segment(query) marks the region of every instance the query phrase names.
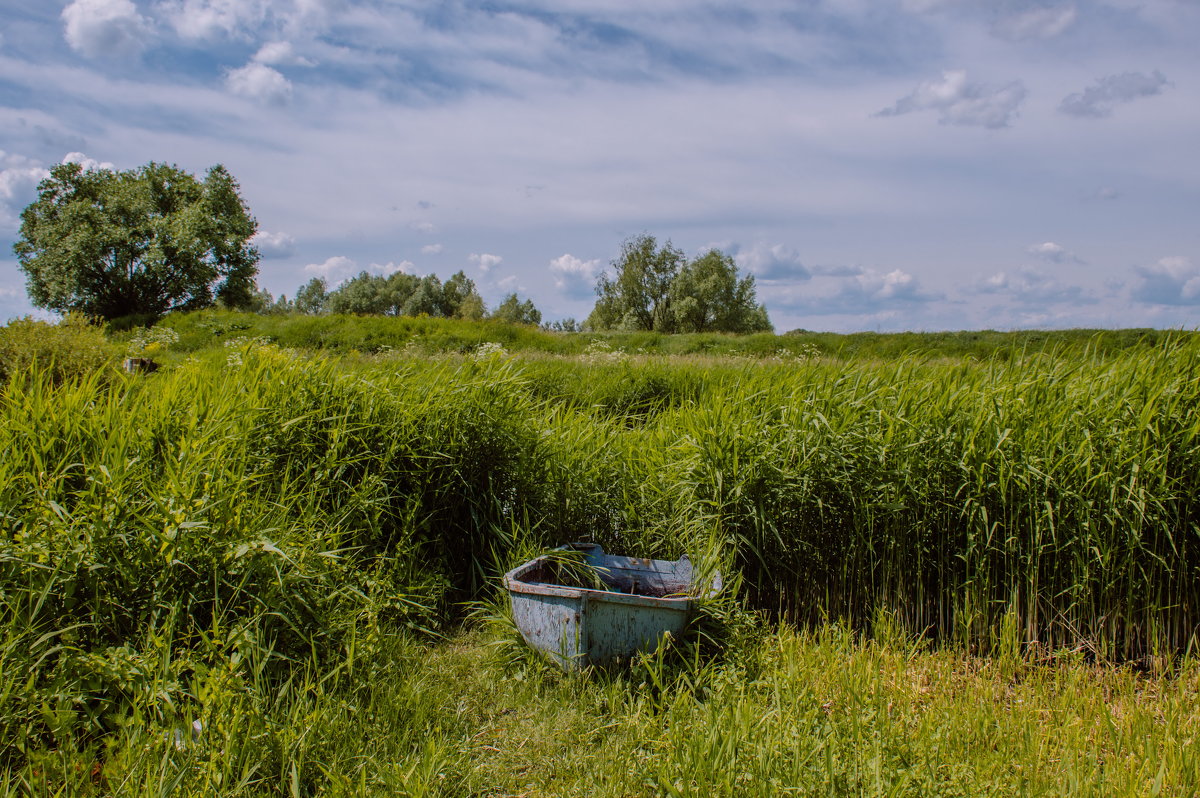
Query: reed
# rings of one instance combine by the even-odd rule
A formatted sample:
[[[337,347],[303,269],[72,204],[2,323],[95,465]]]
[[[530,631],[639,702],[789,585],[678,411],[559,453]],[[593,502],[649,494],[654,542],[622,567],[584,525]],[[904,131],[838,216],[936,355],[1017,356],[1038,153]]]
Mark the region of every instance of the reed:
[[[358,675],[403,652],[408,663],[462,617],[460,601],[480,597],[515,553],[583,538],[632,554],[717,560],[741,581],[748,602],[806,630],[827,623],[946,643],[957,656],[986,655],[1010,670],[1049,659],[1126,660],[1162,669],[1183,668],[1200,624],[1200,413],[1200,345],[1188,337],[1128,350],[1040,351],[981,360],[914,356],[877,360],[626,357],[384,354],[338,358],[287,350],[244,336],[236,344],[205,349],[153,375],[120,375],[104,368],[61,378],[35,362],[14,370],[0,392],[0,664],[0,765],[25,778],[76,767],[89,756],[165,793],[181,777],[174,753],[144,736],[220,723],[272,742],[206,766],[220,783],[306,792],[331,783],[348,792],[364,769],[309,732],[311,717],[348,729],[359,715],[334,709],[355,694]],[[382,785],[417,784],[457,756],[444,735],[396,761]],[[679,768],[703,754],[678,739],[656,790],[692,790]],[[763,708],[730,700],[728,723]],[[283,717],[297,729],[293,738],[271,730]],[[804,725],[793,717],[778,730],[782,740]],[[414,718],[438,714],[417,700]]]

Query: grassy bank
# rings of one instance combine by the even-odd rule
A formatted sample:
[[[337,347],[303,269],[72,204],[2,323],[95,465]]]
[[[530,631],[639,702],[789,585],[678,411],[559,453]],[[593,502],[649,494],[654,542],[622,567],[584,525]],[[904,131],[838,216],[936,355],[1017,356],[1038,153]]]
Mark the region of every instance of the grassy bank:
[[[344,353],[353,351],[371,353],[401,350],[421,354],[467,353],[490,341],[514,352],[538,352],[563,355],[582,355],[599,340],[604,349],[632,354],[669,355],[738,355],[758,358],[818,356],[885,360],[912,355],[952,358],[1007,359],[1029,353],[1051,351],[1071,356],[1087,353],[1110,354],[1126,351],[1142,351],[1194,337],[1196,333],[1145,329],[1032,331],[976,331],[890,334],[872,333],[841,334],[799,331],[778,335],[681,334],[677,335],[644,332],[586,333],[553,333],[534,328],[489,321],[479,322],[431,318],[342,316],[265,315],[211,310],[168,316],[161,324],[181,335],[176,351],[195,352],[241,337],[261,338],[284,347]]]

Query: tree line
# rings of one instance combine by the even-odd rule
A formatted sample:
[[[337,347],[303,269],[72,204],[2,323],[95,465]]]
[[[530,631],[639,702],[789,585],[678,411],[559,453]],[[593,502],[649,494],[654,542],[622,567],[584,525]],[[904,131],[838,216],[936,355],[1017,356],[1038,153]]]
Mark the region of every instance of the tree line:
[[[540,325],[542,316],[531,300],[521,301],[516,293],[511,293],[490,313],[473,281],[461,270],[443,283],[435,274],[420,276],[399,272],[386,276],[362,272],[331,290],[324,278],[316,277],[299,287],[291,301],[284,295],[275,300],[267,291],[260,291],[251,310],[262,313],[339,314],[397,316],[426,316],[472,320],[492,319],[509,323]]]
[[[63,313],[73,311],[105,319],[137,315],[156,318],[170,312],[200,309],[214,305],[259,312],[447,317],[539,325],[543,316],[531,301],[511,293],[490,313],[472,280],[461,270],[443,282],[434,274],[419,276],[398,272],[385,276],[363,272],[331,289],[323,278],[314,278],[298,288],[292,299],[275,297],[255,285],[260,254],[251,241],[258,228],[233,178],[222,165],[213,166],[201,180],[177,167],[153,162],[133,170],[85,169],[75,162],[56,165],[38,187],[38,198],[22,211],[19,241],[12,247],[27,278],[27,290],[33,305]],[[757,302],[753,276],[740,277],[734,259],[716,248],[689,259],[669,242],[660,245],[653,235],[643,234],[624,241],[610,272],[597,277],[595,307],[582,325],[569,318],[546,326],[560,330],[639,330],[669,333],[704,332],[746,333],[772,330],[765,308]]]

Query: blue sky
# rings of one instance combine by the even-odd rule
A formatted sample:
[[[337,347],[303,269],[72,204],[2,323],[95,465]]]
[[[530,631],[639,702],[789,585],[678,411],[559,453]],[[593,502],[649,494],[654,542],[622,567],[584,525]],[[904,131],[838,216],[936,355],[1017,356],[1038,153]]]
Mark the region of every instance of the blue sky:
[[[588,315],[596,279],[628,236],[648,232],[693,254],[719,246],[753,275],[776,328],[846,331],[1061,327],[1196,327],[1200,322],[1200,5],[1196,0],[768,0],[762,2],[586,0],[424,2],[420,0],[0,0],[0,320],[31,312],[12,250],[20,214],[48,167],[65,159],[126,170],[155,159],[198,172],[221,162],[235,175],[260,226],[260,283],[278,296],[320,274],[334,283],[360,271],[451,274],[463,268],[493,306],[510,290],[532,298],[548,319]]]

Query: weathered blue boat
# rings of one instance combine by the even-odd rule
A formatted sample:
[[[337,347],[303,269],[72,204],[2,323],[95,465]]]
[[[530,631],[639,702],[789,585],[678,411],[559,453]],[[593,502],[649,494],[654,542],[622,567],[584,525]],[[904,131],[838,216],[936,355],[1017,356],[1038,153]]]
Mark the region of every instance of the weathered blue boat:
[[[514,620],[526,643],[544,652],[567,669],[581,668],[588,664],[601,664],[657,647],[665,633],[677,635],[683,631],[700,597],[715,595],[722,587],[721,575],[715,574],[702,585],[696,584],[696,574],[687,555],[676,561],[608,555],[598,544],[573,543],[522,564],[505,575],[504,581],[510,597]]]

